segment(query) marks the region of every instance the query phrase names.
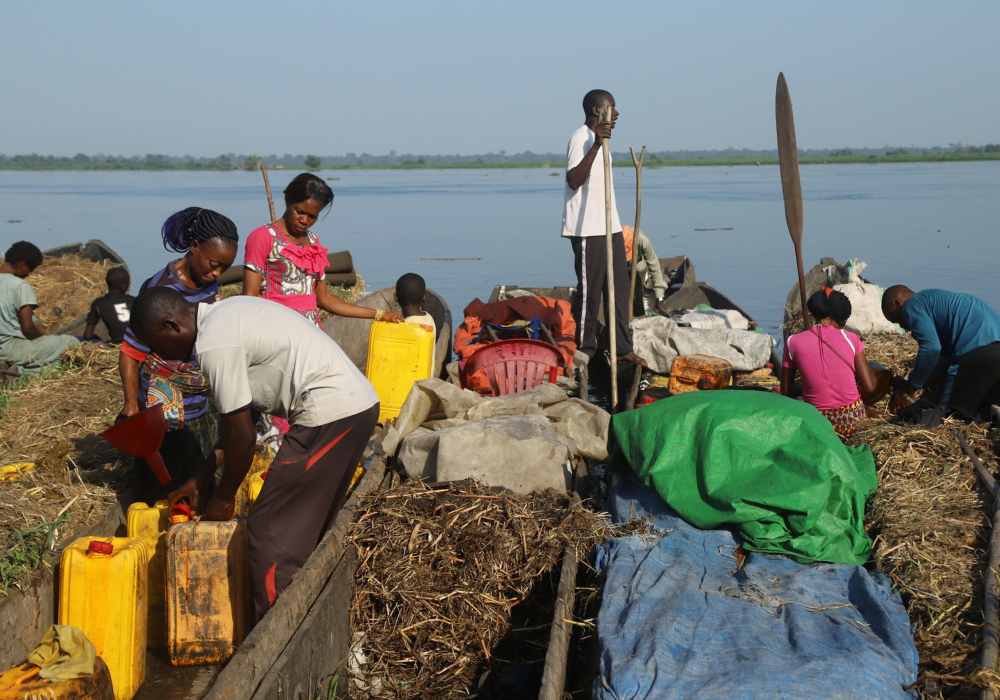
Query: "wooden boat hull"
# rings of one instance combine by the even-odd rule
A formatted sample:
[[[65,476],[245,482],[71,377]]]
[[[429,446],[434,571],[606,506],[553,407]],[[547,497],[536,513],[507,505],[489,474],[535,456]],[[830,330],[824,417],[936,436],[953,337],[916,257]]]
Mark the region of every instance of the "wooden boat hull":
[[[395,473],[388,471],[377,440],[372,445],[373,454],[366,473],[327,534],[266,616],[259,622],[226,666],[172,667],[156,656],[156,651],[147,652],[147,678],[134,700],[272,700],[276,698],[329,698],[332,684],[337,684],[336,697],[346,697],[348,656],[354,640],[350,622],[351,595],[357,551],[347,540],[359,502],[358,497],[390,483]],[[577,564],[575,556],[568,549],[563,556],[549,647],[546,657],[540,699],[557,700],[562,697],[573,627],[564,620],[572,620]],[[586,464],[578,470],[575,488],[583,488]],[[572,493],[573,502],[579,502],[579,495]]]
[[[346,287],[353,287],[357,282],[357,274],[355,270],[352,257],[349,251],[328,253],[328,266],[326,270],[326,283],[333,286],[342,285]],[[220,287],[238,283],[242,284],[243,276],[243,264],[238,264],[231,267],[218,278],[217,282]]]
[[[822,287],[828,284],[833,280],[841,280],[846,274],[846,268],[833,258],[825,257],[805,274],[806,295],[807,299]],[[801,318],[801,301],[798,282],[795,282],[788,295],[784,304],[783,327],[783,337],[787,338],[789,334],[789,325],[793,318]],[[859,276],[860,280],[866,283],[870,283],[869,279]],[[828,275],[828,269],[832,274]]]
[[[123,258],[103,242],[97,239],[93,239],[83,243],[68,244],[44,251],[42,256],[47,259],[52,259],[72,255],[113,266],[128,267]],[[52,331],[52,335],[83,335],[86,327],[86,313]],[[95,330],[96,336],[107,342],[109,336],[104,322],[100,320]]]

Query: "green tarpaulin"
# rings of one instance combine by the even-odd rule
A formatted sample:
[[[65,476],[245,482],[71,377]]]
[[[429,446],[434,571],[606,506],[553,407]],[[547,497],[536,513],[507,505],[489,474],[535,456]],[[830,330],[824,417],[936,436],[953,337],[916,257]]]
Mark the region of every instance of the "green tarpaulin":
[[[824,562],[863,564],[869,557],[871,542],[863,530],[864,505],[878,485],[874,462],[869,446],[847,447],[839,439],[828,420],[811,405],[769,393],[753,391],[705,391],[678,395],[613,417],[608,441],[609,469],[631,469],[643,483],[652,488],[687,522],[703,530],[734,525],[748,551],[787,555],[799,563]]]

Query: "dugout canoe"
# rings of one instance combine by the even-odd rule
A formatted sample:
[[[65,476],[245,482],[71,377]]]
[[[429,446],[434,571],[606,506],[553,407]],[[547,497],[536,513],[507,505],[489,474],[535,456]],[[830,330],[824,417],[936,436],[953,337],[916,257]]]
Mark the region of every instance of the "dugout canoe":
[[[352,640],[349,610],[356,552],[346,541],[359,502],[357,497],[379,488],[386,475],[385,457],[380,454],[381,432],[377,432],[367,448],[367,470],[330,529],[271,609],[253,629],[226,665],[174,667],[170,664],[164,649],[147,649],[147,677],[133,700],[271,700],[275,698],[327,698],[331,681],[337,677],[337,697],[344,697],[347,683],[345,671]]]
[[[845,266],[837,262],[834,258],[825,257],[805,274],[806,295],[807,299],[823,286],[838,284],[845,277],[847,272]],[[801,301],[798,282],[796,281],[791,288],[784,304],[783,329],[783,335],[786,339],[789,334],[790,323],[795,317],[801,318]],[[870,284],[872,282],[859,274],[860,281]]]
[[[353,259],[349,251],[328,253],[328,265],[326,269],[326,283],[333,286],[342,285],[346,287],[354,287],[357,283],[358,277],[353,263]],[[238,264],[231,267],[218,278],[217,282],[220,287],[237,283],[242,284],[243,276],[243,264]]]
[[[77,243],[69,244],[43,251],[43,259],[55,259],[70,255],[75,255],[80,258],[111,266],[122,266],[127,270],[128,266],[122,257],[101,240],[97,239],[92,239],[84,243]],[[86,313],[54,330],[50,334],[67,335],[83,335],[86,327]],[[104,322],[100,320],[95,330],[96,336],[107,342],[109,336]]]
[[[368,469],[328,533],[267,614],[251,632],[225,666],[174,667],[168,663],[164,650],[147,650],[147,676],[134,700],[254,700],[336,698],[347,696],[349,652],[354,639],[349,620],[354,572],[357,564],[356,549],[346,542],[361,496],[399,481],[381,450],[382,428],[369,443]],[[550,635],[542,677],[539,700],[560,700],[563,696],[574,630],[572,626],[577,565],[575,554],[567,548],[560,567]],[[585,486],[586,466],[581,460],[573,487],[578,490]],[[568,495],[574,503],[580,501],[576,490]]]
[[[324,332],[338,344],[361,371],[365,372],[367,361],[369,336],[372,320],[333,316],[322,323]],[[446,378],[445,367],[450,360],[453,324],[451,311],[443,297],[432,290],[427,289],[428,298],[423,307],[434,319],[437,329],[437,335],[435,347],[435,368],[432,376]],[[368,308],[401,313],[401,309],[394,297],[396,287],[386,287],[365,295],[353,303],[358,306]]]
[[[669,289],[665,300],[668,315],[674,314],[686,309],[691,309],[701,304],[706,304],[716,310],[736,310],[748,320],[750,330],[759,329],[758,325],[751,315],[720,291],[702,282],[695,282],[675,289]],[[641,373],[635,373],[622,406],[622,411],[634,408],[641,395],[639,387],[643,376],[647,377],[653,373],[647,370]],[[773,347],[768,361],[772,366],[772,373],[779,373],[780,359]],[[794,291],[797,293],[797,285]]]

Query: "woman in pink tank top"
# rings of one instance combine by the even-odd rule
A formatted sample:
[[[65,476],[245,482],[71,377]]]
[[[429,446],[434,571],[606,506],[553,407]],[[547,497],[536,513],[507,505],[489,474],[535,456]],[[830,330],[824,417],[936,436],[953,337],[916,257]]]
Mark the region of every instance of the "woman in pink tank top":
[[[851,315],[851,304],[846,294],[824,287],[809,298],[807,305],[809,313],[815,318],[816,324],[807,330],[788,337],[785,342],[781,379],[781,391],[786,397],[791,394],[796,371],[801,375],[803,399],[814,406],[830,420],[837,434],[843,438],[852,436],[858,423],[866,417],[863,398],[871,396],[876,391],[876,381],[864,353],[864,345],[856,334],[842,329]]]

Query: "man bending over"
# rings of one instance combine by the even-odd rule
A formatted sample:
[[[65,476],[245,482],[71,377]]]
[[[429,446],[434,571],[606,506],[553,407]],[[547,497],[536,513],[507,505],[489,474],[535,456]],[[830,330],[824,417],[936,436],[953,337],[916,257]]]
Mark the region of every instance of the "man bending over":
[[[204,508],[204,520],[226,520],[233,517],[236,492],[252,464],[256,443],[255,420],[260,413],[286,418],[291,426],[275,456],[263,488],[249,516],[249,557],[256,617],[260,619],[312,553],[342,507],[352,477],[375,426],[379,413],[379,399],[372,386],[333,340],[300,314],[273,302],[243,295],[212,304],[189,304],[179,292],[166,287],[151,287],[136,297],[131,314],[131,328],[141,342],[167,360],[197,361],[209,383],[221,421],[220,430],[224,464],[221,480]],[[194,509],[210,490],[216,462],[210,459],[198,474],[170,496],[171,504],[186,496]]]
[[[906,286],[896,285],[885,290],[882,299],[883,316],[910,331],[920,347],[912,371],[901,389],[912,393],[923,387],[932,373],[939,357],[944,359],[943,370],[946,376],[953,375],[953,381],[945,381],[940,398],[941,407],[947,412],[956,412],[968,420],[990,415],[990,405],[1000,402],[1000,316],[982,300],[968,294],[931,289],[915,293]]]

